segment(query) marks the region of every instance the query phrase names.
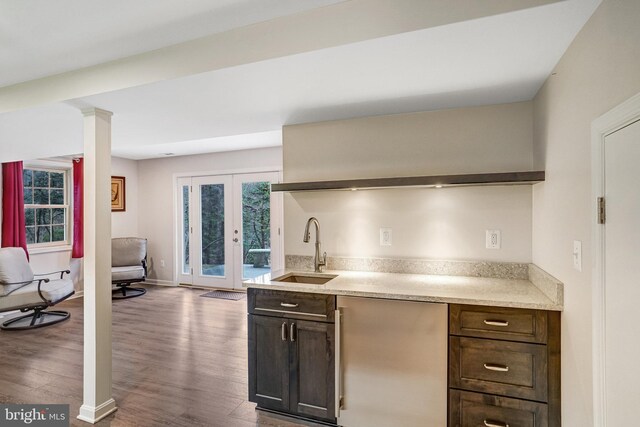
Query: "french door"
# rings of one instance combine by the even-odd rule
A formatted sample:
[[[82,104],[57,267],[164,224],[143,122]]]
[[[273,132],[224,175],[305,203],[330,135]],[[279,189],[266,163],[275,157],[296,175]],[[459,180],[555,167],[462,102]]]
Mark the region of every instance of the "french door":
[[[281,194],[271,194],[270,184],[278,181],[278,172],[187,177],[178,179],[177,222],[177,282],[219,288],[241,288],[242,280],[266,274],[273,269],[281,268],[283,261],[281,252],[282,242],[281,230],[282,202]]]

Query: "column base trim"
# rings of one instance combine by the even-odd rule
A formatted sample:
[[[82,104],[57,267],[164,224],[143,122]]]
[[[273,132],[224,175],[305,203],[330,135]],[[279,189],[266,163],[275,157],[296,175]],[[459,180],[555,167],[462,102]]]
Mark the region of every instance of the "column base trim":
[[[117,410],[115,399],[111,398],[102,404],[96,407],[94,407],[84,404],[80,407],[79,414],[77,417],[80,420],[90,423],[94,424],[98,422],[109,415]]]

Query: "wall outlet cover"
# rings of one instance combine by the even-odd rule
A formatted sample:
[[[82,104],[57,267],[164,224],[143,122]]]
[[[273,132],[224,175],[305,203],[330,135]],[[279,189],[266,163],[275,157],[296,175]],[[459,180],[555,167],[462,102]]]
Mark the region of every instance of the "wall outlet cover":
[[[489,249],[500,249],[501,247],[501,234],[500,230],[486,230],[486,248]]]
[[[392,229],[390,228],[380,228],[380,246],[391,246],[392,244]]]

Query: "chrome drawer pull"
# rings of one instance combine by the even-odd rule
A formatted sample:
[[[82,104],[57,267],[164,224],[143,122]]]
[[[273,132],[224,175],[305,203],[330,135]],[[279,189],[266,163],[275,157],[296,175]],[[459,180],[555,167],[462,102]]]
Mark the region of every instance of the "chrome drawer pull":
[[[484,425],[487,427],[509,427],[509,424],[497,421],[489,420],[485,419],[484,421]]]
[[[280,306],[288,308],[297,308],[298,306],[298,304],[288,303],[282,302],[281,301]]]
[[[493,320],[487,319],[483,321],[487,325],[492,326],[496,326],[505,327],[509,326],[509,322],[508,321],[498,320]]]
[[[484,366],[485,369],[493,371],[503,372],[507,372],[509,371],[509,367],[504,365],[491,364],[485,363]]]

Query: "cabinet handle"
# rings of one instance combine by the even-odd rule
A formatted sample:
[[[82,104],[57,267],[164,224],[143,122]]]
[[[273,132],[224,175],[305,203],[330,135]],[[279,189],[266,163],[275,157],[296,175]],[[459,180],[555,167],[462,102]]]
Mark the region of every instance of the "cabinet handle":
[[[281,338],[283,341],[287,341],[287,323],[285,322],[283,322],[281,328]]]
[[[495,320],[487,319],[483,321],[487,325],[492,326],[496,326],[505,327],[509,326],[509,322],[507,321],[499,320]]]
[[[507,423],[502,422],[498,421],[484,419],[484,425],[487,427],[509,427],[509,424]]]
[[[297,308],[298,306],[298,304],[282,302],[281,301],[280,306],[288,308]]]
[[[509,371],[509,367],[505,365],[499,365],[495,364],[485,363],[484,368],[488,370],[502,372],[507,372]]]
[[[296,330],[295,323],[292,323],[290,326],[290,338],[291,342],[295,342],[296,340],[296,334],[295,336]]]

